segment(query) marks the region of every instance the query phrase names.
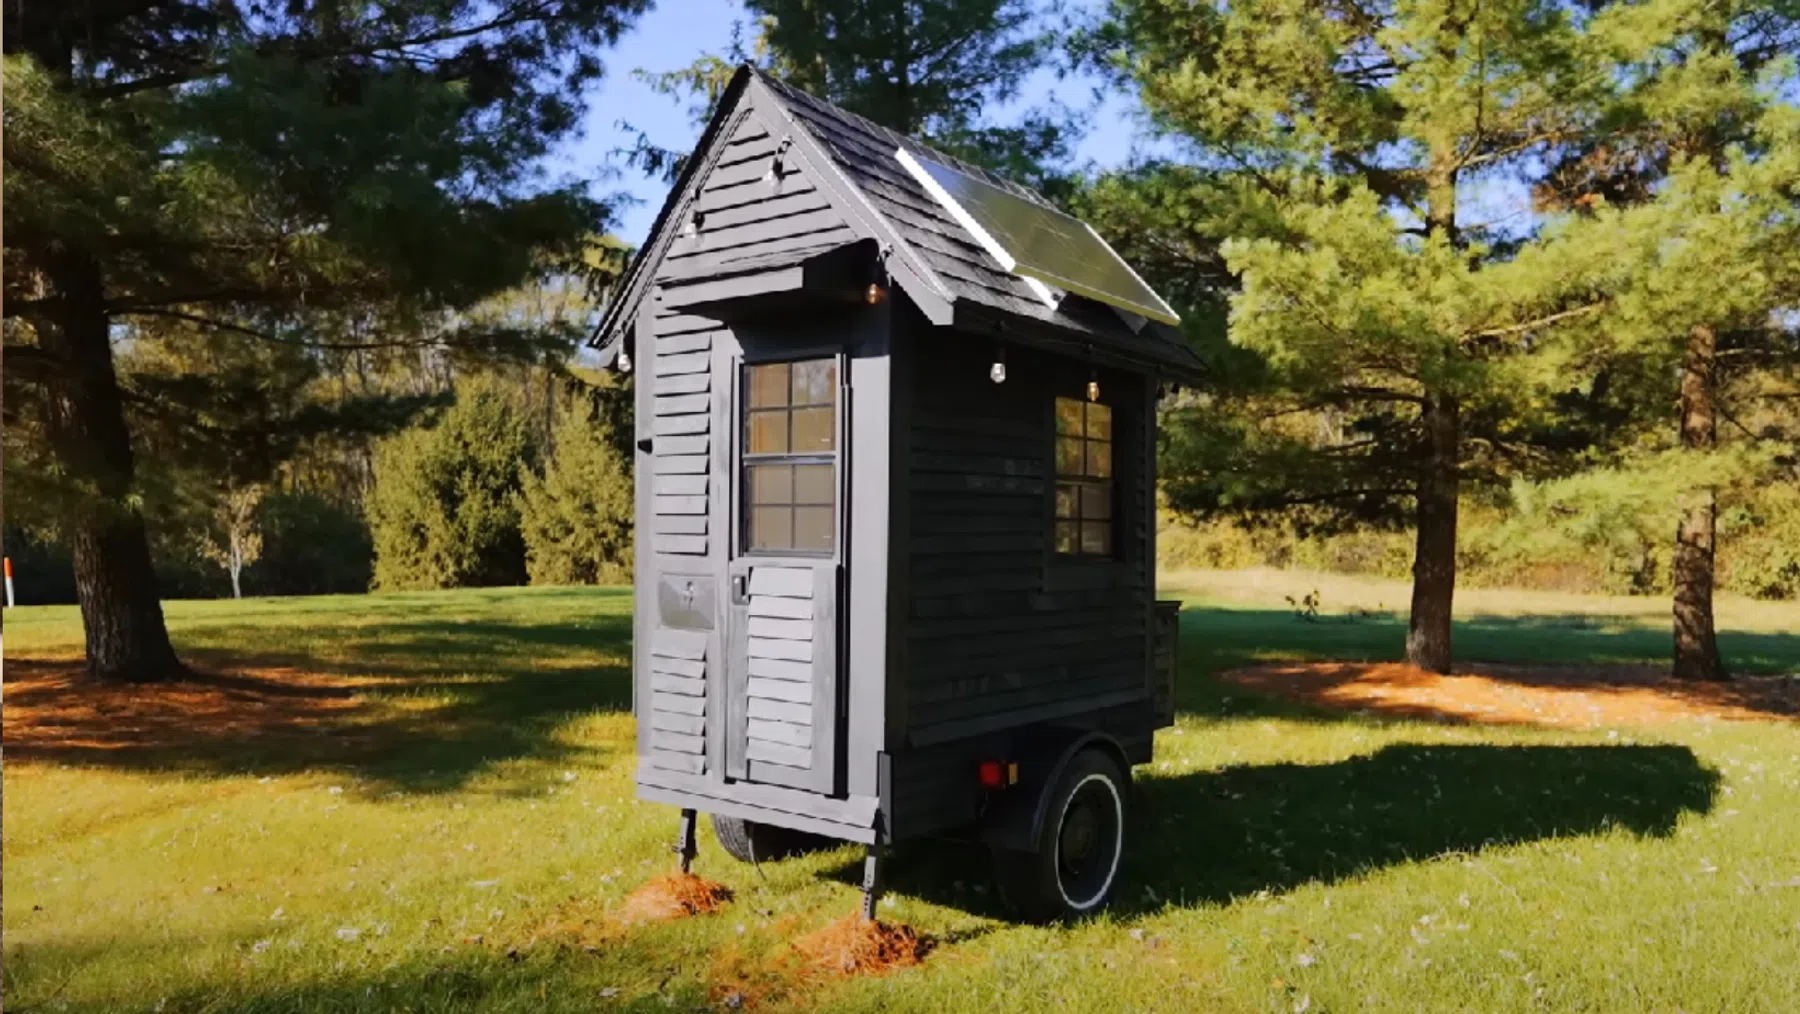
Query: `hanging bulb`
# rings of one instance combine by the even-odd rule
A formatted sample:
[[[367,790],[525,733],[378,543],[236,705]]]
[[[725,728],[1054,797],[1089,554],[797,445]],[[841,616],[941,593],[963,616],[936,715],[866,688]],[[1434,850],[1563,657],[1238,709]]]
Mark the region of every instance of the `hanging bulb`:
[[[1007,375],[1004,347],[996,349],[995,359],[990,368],[989,376],[993,383],[1000,384],[1005,382]]]
[[[1097,379],[1091,374],[1087,387],[1087,397],[1090,402],[1097,402],[1100,394],[1100,389]]]
[[[878,304],[882,299],[884,295],[884,291],[878,283],[871,283],[866,290],[865,296],[867,304],[872,305]]]
[[[621,349],[619,354],[618,361],[619,370],[623,373],[630,373],[632,369],[632,360],[629,352],[625,349]]]

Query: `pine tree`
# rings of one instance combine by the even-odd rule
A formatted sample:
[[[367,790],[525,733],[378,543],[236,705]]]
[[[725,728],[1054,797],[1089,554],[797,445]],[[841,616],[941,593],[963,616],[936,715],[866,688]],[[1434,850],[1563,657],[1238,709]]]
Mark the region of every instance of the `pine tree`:
[[[519,508],[530,583],[557,585],[611,583],[629,580],[632,568],[634,492],[629,459],[620,450],[611,428],[586,392],[577,392],[557,409],[550,454],[545,457],[542,473],[525,475]]]
[[[458,390],[458,401],[434,425],[412,429],[380,444],[376,456],[376,482],[367,504],[376,557],[374,584],[379,589],[392,590],[521,585],[528,578],[519,503],[525,477],[535,468],[538,454],[527,423],[498,382],[490,378],[466,381]]]
[[[1623,280],[1623,310],[1576,337],[1616,367],[1625,360],[1650,362],[1634,371],[1651,381],[1635,390],[1638,409],[1661,422],[1674,404],[1678,455],[1657,455],[1635,466],[1715,479],[1681,487],[1674,550],[1674,675],[1685,680],[1728,679],[1718,647],[1713,603],[1721,493],[1752,478],[1741,465],[1756,456],[1735,455],[1736,469],[1708,462],[1720,448],[1722,422],[1742,417],[1757,393],[1754,370],[1800,365],[1796,334],[1777,313],[1800,299],[1799,164],[1793,125],[1795,96],[1800,95],[1800,7],[1789,0],[1663,0],[1635,14],[1644,21],[1675,26],[1629,64],[1630,93],[1608,135],[1568,152],[1538,188],[1542,204],[1602,218],[1590,243],[1630,275]],[[1750,445],[1768,439],[1745,428]],[[1635,208],[1627,214],[1605,216],[1608,209]],[[1676,376],[1674,391],[1659,380]]]
[[[1078,119],[1066,109],[1035,109],[1013,123],[996,123],[987,110],[1017,97],[1025,78],[1049,62],[1052,41],[1033,0],[747,0],[746,7],[756,21],[748,43],[739,28],[728,53],[705,55],[686,68],[660,73],[637,72],[665,93],[695,99],[690,113],[703,122],[738,64],[752,62],[793,85],[834,104],[1020,182],[1043,186],[1066,157]],[[646,169],[668,171],[679,163],[676,154],[641,143],[636,157]]]
[[[1424,4],[1281,0],[1197,4],[1176,0],[1121,0],[1095,40],[1136,86],[1156,129],[1186,146],[1208,177],[1229,176],[1240,199],[1196,226],[1201,239],[1217,240],[1240,289],[1231,296],[1230,340],[1253,357],[1224,397],[1190,402],[1171,436],[1171,503],[1191,511],[1291,509],[1313,523],[1410,524],[1417,530],[1407,658],[1435,672],[1450,668],[1459,498],[1472,483],[1495,481],[1531,459],[1555,415],[1544,357],[1529,353],[1536,336],[1560,321],[1597,312],[1599,305],[1527,228],[1482,222],[1473,195],[1485,182],[1526,177],[1543,160],[1592,135],[1614,99],[1619,25],[1543,0],[1445,0]]]
[[[87,640],[88,673],[97,680],[158,680],[182,672],[163,623],[138,496],[138,461],[112,345],[118,327],[147,320],[178,321],[271,343],[317,341],[312,315],[371,307],[415,321],[467,306],[557,260],[573,260],[605,216],[578,183],[548,184],[535,168],[551,142],[573,128],[583,87],[602,71],[595,53],[615,40],[645,0],[580,0],[552,5],[472,2],[289,5],[182,2],[145,6],[76,2],[8,5],[5,18],[5,310],[9,426],[23,405],[46,448],[44,473],[75,494],[65,512]]]

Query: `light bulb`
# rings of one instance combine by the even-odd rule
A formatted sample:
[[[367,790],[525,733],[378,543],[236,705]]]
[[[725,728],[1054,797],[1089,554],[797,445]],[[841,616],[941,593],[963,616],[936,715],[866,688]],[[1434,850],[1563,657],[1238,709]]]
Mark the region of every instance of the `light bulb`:
[[[871,283],[868,287],[866,293],[866,302],[870,305],[876,305],[881,301],[884,295],[883,289],[879,284]]]
[[[1087,396],[1089,401],[1094,402],[1098,401],[1100,388],[1097,380],[1090,380],[1087,386]]]
[[[1005,382],[1007,375],[1006,364],[1001,360],[997,360],[990,366],[990,378],[994,384],[1000,384]]]
[[[619,370],[624,373],[630,373],[632,369],[632,360],[629,352],[623,349],[621,349],[618,359]]]

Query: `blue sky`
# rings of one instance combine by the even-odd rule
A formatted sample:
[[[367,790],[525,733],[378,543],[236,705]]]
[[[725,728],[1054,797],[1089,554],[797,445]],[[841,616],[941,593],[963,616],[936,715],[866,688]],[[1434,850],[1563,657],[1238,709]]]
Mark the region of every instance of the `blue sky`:
[[[615,152],[630,145],[635,135],[619,126],[622,121],[644,131],[655,145],[677,150],[691,149],[701,129],[688,119],[686,102],[659,95],[633,77],[632,70],[666,71],[686,66],[705,53],[726,53],[734,23],[750,21],[739,0],[660,0],[607,56],[607,75],[588,97],[588,111],[579,137],[564,145],[552,161],[553,170],[595,180],[595,195],[624,193],[634,200],[617,207],[615,233],[635,246],[642,243],[666,195],[667,185],[624,167]],[[1138,151],[1158,148],[1141,125],[1134,96],[1111,91],[1091,74],[1061,78],[1046,68],[1028,80],[1016,100],[989,112],[996,122],[1011,122],[1020,112],[1055,101],[1087,115],[1088,130],[1075,150],[1077,163],[1101,169],[1123,165]],[[1528,190],[1516,179],[1496,178],[1470,181],[1459,218],[1466,224],[1489,223],[1508,231],[1525,230],[1533,224]],[[1097,0],[1064,0],[1070,10],[1090,9]]]
[[[620,42],[607,58],[607,76],[589,97],[589,109],[580,137],[560,150],[553,163],[556,168],[586,178],[600,177],[606,168],[620,163],[613,151],[629,146],[634,136],[617,125],[623,120],[644,131],[656,145],[685,151],[696,141],[699,129],[688,121],[685,104],[657,94],[631,76],[634,69],[661,71],[686,66],[703,53],[724,53],[729,45],[733,21],[749,21],[738,0],[661,0]],[[1059,79],[1047,69],[1030,78],[1016,101],[990,112],[994,119],[1005,123],[1019,112],[1054,99],[1071,108],[1092,113],[1090,130],[1076,149],[1077,160],[1108,168],[1126,162],[1140,137],[1129,95],[1094,95],[1099,80],[1084,76]],[[664,198],[667,186],[630,169],[594,185],[598,193],[623,191],[638,202],[619,209],[616,233],[634,245],[642,242]]]

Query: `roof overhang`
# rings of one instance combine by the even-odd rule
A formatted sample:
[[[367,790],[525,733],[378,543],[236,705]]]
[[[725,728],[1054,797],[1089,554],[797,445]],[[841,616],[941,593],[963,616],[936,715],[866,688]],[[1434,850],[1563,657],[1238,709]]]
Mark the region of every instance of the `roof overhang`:
[[[991,335],[1000,340],[1038,348],[1101,365],[1149,373],[1176,383],[1195,384],[1203,379],[1203,366],[1181,337],[1178,330],[1156,321],[1147,321],[1139,334],[1140,341],[1124,342],[1116,339],[1097,342],[1091,333],[1016,314],[970,300],[956,303],[954,325],[960,331]],[[1112,314],[1112,306],[1086,301],[1084,297],[1074,297],[1064,302],[1063,313]]]
[[[846,244],[802,249],[726,263],[700,262],[696,271],[662,273],[657,278],[660,306],[725,321],[792,307],[828,303],[854,303],[866,299],[871,285],[879,282],[879,265],[872,240],[860,240]]]

